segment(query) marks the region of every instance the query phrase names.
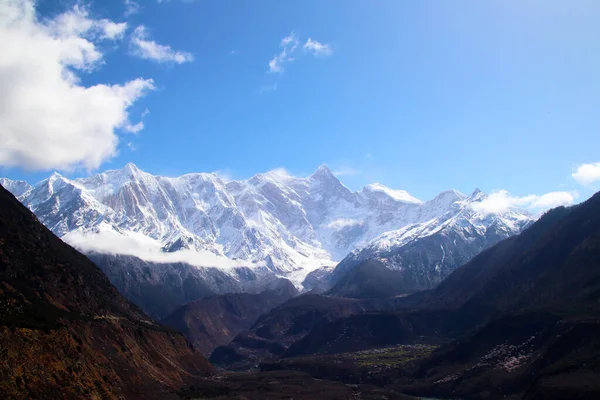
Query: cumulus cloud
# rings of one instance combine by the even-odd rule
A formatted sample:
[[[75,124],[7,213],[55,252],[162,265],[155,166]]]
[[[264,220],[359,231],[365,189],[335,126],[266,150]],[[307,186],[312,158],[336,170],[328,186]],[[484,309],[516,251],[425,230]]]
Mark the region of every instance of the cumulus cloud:
[[[580,164],[572,174],[572,176],[579,184],[587,186],[596,182],[600,182],[600,162],[596,163]]]
[[[480,202],[474,203],[472,206],[474,210],[487,214],[490,213],[501,213],[517,207],[525,208],[535,212],[541,212],[555,207],[572,205],[579,194],[575,192],[550,192],[542,195],[512,196],[507,190],[501,190],[492,193],[485,198]]]
[[[295,33],[292,32],[290,35],[283,38],[280,43],[281,51],[276,55],[269,62],[269,72],[274,73],[282,73],[284,69],[283,68],[283,64],[294,60],[292,55],[296,50],[299,43]]]
[[[321,43],[310,38],[308,38],[307,42],[303,45],[303,49],[314,54],[318,56],[328,56],[332,54],[332,50],[330,45]]]
[[[174,252],[163,252],[159,242],[140,234],[136,236],[126,236],[111,230],[107,230],[96,233],[86,233],[75,231],[67,233],[62,239],[72,246],[85,253],[94,252],[105,254],[134,256],[149,262],[166,263],[174,263],[181,262],[200,267],[210,267],[231,268],[239,266],[247,266],[249,262],[234,260],[207,251],[181,250]]]
[[[171,46],[158,44],[157,42],[149,39],[148,29],[143,25],[139,25],[134,31],[131,37],[131,53],[135,56],[160,63],[175,63],[180,64],[193,61],[194,57],[192,53],[173,50]]]
[[[140,78],[121,84],[100,84],[85,86],[81,84],[78,73],[95,69],[103,63],[103,55],[98,43],[107,40],[119,40],[127,28],[127,23],[118,23],[105,19],[92,19],[85,8],[77,6],[49,20],[39,20],[32,0],[8,0],[0,4],[0,123],[0,166],[18,166],[31,170],[85,168],[91,169],[99,167],[102,162],[115,155],[119,141],[116,131],[131,125],[128,118],[128,108],[153,87],[153,80]]]
[[[105,19],[91,19],[86,8],[76,4],[72,9],[61,14],[46,23],[49,33],[56,37],[67,38],[74,40],[84,35],[91,39],[96,38],[116,40],[122,38],[127,28],[127,22],[118,23]],[[27,7],[32,6],[30,1],[19,1],[11,0],[7,7],[16,6]]]

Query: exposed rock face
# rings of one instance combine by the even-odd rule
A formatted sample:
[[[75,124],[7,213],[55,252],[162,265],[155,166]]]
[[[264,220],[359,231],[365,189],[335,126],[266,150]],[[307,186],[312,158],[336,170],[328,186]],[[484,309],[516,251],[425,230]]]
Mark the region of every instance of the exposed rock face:
[[[0,186],[0,360],[0,392],[8,398],[51,398],[58,393],[67,398],[175,398],[173,393],[187,383],[213,370],[204,357],[193,350],[182,335],[154,323],[140,310],[119,294],[106,277],[91,261],[56,237],[8,192]]]

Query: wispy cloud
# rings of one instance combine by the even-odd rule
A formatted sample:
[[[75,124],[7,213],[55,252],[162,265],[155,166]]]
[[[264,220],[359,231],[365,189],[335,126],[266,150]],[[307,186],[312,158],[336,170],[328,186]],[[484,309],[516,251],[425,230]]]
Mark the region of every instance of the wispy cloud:
[[[144,125],[143,120],[150,112],[147,107],[141,114],[140,116],[140,120],[138,123],[134,124],[129,123],[125,125],[123,129],[127,132],[132,133],[137,133],[144,129]]]
[[[301,55],[302,52],[298,53],[300,42],[296,34],[293,32],[281,40],[280,45],[281,51],[272,58],[269,62],[269,72],[281,74],[284,70],[284,64],[289,63],[295,60],[295,54]],[[318,56],[330,56],[333,52],[330,45],[321,43],[315,40],[309,38],[302,47],[305,53],[309,53]]]
[[[352,167],[347,166],[343,166],[338,168],[337,168],[332,171],[334,175],[338,177],[345,176],[354,176],[359,175],[360,171]]]
[[[145,59],[161,63],[175,63],[180,64],[193,61],[194,57],[192,53],[174,50],[168,45],[163,45],[149,39],[149,34],[147,29],[144,25],[139,25],[132,34],[131,41],[131,53],[136,56]]]
[[[137,13],[141,10],[141,8],[139,4],[133,0],[124,0],[125,11],[124,12],[125,17],[128,17]]]
[[[488,195],[485,199],[480,202],[473,203],[473,209],[486,214],[491,213],[501,213],[517,207],[529,209],[534,212],[541,212],[559,206],[565,206],[572,205],[578,196],[578,192],[568,192],[562,191],[550,192],[542,195],[512,196],[507,190],[499,190]]]
[[[291,34],[283,38],[280,43],[281,51],[276,55],[269,62],[269,72],[274,73],[281,73],[284,71],[283,64],[293,61],[295,59],[291,56],[296,50],[299,43],[295,33],[292,32]]]
[[[264,85],[260,86],[258,92],[259,94],[263,94],[268,92],[272,92],[277,90],[277,83],[269,85]]]
[[[303,45],[303,49],[308,52],[310,52],[318,56],[330,56],[333,52],[330,45],[321,43],[310,38],[308,38],[307,42]]]
[[[572,174],[572,176],[579,184],[587,186],[592,184],[596,182],[600,182],[600,162],[596,162],[598,163],[580,164]]]

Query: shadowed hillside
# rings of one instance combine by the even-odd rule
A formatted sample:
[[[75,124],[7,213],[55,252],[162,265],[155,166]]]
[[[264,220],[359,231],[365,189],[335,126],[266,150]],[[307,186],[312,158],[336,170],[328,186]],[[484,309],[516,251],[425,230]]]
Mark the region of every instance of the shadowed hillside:
[[[9,398],[56,398],[57,392],[64,398],[168,398],[175,397],[172,393],[191,381],[210,372],[211,368],[205,358],[191,348],[182,335],[154,323],[135,306],[122,297],[98,268],[84,256],[57,238],[38,221],[35,216],[0,186],[0,360],[0,393]]]
[[[192,302],[179,308],[162,321],[165,325],[183,332],[194,346],[208,356],[217,346],[229,343],[237,334],[253,325],[257,318],[289,299],[299,294],[297,290],[292,283],[285,279],[281,279],[278,288],[265,291],[259,294],[235,293],[214,296]]]
[[[417,368],[411,378],[401,380],[399,387],[409,393],[431,395],[440,397],[499,398],[526,393],[526,399],[594,398],[600,394],[598,363],[600,314],[600,193],[585,202],[570,208],[561,207],[550,211],[531,227],[518,236],[506,240],[481,254],[453,273],[436,289],[424,294],[406,309],[390,313],[361,313],[339,318],[318,326],[286,350],[284,357],[315,354],[332,354],[400,344],[427,343],[452,339],[458,340],[443,346]]]

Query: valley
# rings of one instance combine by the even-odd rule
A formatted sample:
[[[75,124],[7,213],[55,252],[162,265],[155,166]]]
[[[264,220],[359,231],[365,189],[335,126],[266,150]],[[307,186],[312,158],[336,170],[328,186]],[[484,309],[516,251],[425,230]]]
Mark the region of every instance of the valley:
[[[23,354],[29,354],[31,366],[50,362],[57,347],[62,355],[82,351],[89,357],[106,357],[98,366],[107,384],[86,389],[90,393],[119,393],[110,378],[113,369],[132,368],[132,380],[144,362],[171,354],[169,363],[181,363],[181,374],[162,379],[155,398],[168,398],[169,394],[186,398],[310,399],[317,392],[327,399],[382,398],[540,399],[595,398],[600,392],[594,381],[600,349],[600,309],[597,302],[600,291],[600,194],[575,207],[553,209],[515,235],[484,248],[438,283],[425,284],[426,290],[417,290],[419,283],[389,262],[398,256],[375,252],[363,262],[354,252],[355,266],[331,269],[331,275],[321,275],[317,282],[336,282],[304,294],[289,280],[267,268],[235,267],[236,277],[221,268],[199,268],[186,263],[164,263],[123,255],[88,254],[101,268],[53,236],[34,245],[27,235],[51,235],[5,190],[4,207],[37,227],[22,232],[10,214],[2,215],[4,288],[2,293],[9,314],[4,313],[2,342],[18,352],[4,352],[12,364]],[[102,269],[125,297],[141,306],[142,311],[119,296],[111,285],[103,289],[122,305],[110,307],[108,297],[73,287],[56,267],[33,268],[27,275],[10,268],[18,259],[9,244],[21,236],[34,252],[68,254],[87,266],[93,279],[107,281]],[[43,387],[63,386],[65,373],[77,374],[83,382],[93,382],[93,368],[74,369],[63,355],[51,381],[30,383],[32,370],[24,370],[17,376],[5,369],[2,387],[12,393],[29,393],[39,396]],[[62,285],[60,301],[30,288],[42,272],[45,284]],[[105,311],[77,311],[69,297],[72,290],[74,296],[85,295]],[[148,370],[154,380],[163,373],[159,364]],[[446,240],[448,233],[442,230],[441,236],[425,235],[426,240]],[[67,272],[74,261],[54,261]],[[136,343],[134,333],[146,343],[153,337],[150,347]],[[135,366],[127,368],[123,358],[133,356]],[[38,347],[39,339],[52,347]],[[171,336],[171,345],[160,342]],[[51,311],[40,311],[30,303]]]
[[[465,0],[461,2],[382,0],[378,1],[60,0],[0,0],[0,400],[600,400],[600,79],[600,2]]]

